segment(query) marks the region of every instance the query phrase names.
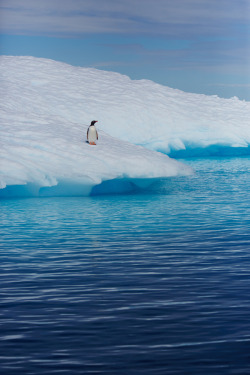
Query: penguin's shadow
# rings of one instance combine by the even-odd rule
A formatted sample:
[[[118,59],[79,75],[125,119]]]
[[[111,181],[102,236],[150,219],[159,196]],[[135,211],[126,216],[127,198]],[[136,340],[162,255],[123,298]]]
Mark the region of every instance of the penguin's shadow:
[[[85,144],[86,143],[90,145],[89,141],[85,140]],[[96,145],[96,144],[95,143],[95,145]]]

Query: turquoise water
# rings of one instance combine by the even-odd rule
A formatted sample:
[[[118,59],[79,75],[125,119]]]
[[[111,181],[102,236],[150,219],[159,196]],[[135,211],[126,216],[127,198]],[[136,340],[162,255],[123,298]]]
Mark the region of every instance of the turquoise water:
[[[70,374],[148,374],[152,375],[179,374],[247,374],[250,370],[250,179],[250,157],[215,159],[195,159],[187,161],[196,171],[195,175],[155,182],[147,191],[133,194],[97,196],[85,198],[47,198],[1,200],[0,303],[0,368],[2,374]]]

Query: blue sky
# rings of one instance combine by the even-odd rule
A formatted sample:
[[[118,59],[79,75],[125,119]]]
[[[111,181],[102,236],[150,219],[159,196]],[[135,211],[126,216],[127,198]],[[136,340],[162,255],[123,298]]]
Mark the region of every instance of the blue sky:
[[[250,0],[0,0],[1,55],[28,55],[53,59],[74,65],[114,71],[128,75],[133,79],[149,79],[168,86],[190,92],[217,95],[223,97],[237,96],[241,99],[250,100]]]

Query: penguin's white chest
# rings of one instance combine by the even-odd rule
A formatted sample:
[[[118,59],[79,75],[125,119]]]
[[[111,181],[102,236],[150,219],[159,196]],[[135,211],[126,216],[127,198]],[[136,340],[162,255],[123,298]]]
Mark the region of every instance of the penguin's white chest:
[[[88,136],[88,141],[91,142],[95,142],[97,139],[97,134],[95,126],[91,126],[89,127]]]

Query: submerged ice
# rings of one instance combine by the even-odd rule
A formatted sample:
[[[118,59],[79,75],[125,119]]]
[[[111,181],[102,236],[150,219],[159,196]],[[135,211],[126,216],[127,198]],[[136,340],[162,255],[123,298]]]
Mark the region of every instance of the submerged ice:
[[[146,80],[135,81],[124,75],[87,68],[74,67],[63,63],[31,57],[19,57],[1,56],[2,81],[1,128],[1,152],[0,185],[3,195],[87,195],[94,191],[119,190],[145,186],[154,178],[173,176],[190,173],[190,168],[157,151],[172,155],[199,154],[226,151],[245,153],[249,152],[250,134],[249,121],[250,103],[234,99],[222,99],[218,97],[184,93]],[[98,146],[91,146],[85,143],[87,127],[93,119],[99,120],[97,129],[100,137]]]

